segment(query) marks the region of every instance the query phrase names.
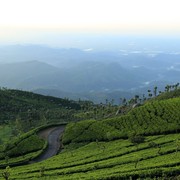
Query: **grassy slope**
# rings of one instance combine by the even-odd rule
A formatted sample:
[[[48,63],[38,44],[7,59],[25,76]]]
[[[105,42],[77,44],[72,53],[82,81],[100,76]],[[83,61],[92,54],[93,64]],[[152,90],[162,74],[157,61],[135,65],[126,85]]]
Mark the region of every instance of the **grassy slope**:
[[[40,163],[12,168],[11,173],[11,177],[14,179],[84,179],[128,179],[132,178],[136,179],[140,177],[143,179],[149,178],[157,176],[163,179],[173,176],[179,178],[180,170],[180,134],[178,133],[180,128],[180,116],[179,112],[180,106],[180,98],[172,98],[174,99],[163,98],[167,100],[149,102],[142,106],[134,109],[124,116],[99,121],[95,120],[88,120],[69,124],[64,135],[63,140],[65,144],[72,143],[66,146],[63,152],[56,156]],[[133,133],[138,134],[145,135],[145,142],[140,144],[133,144],[126,138]],[[78,143],[82,142],[87,144],[86,145],[78,147]]]

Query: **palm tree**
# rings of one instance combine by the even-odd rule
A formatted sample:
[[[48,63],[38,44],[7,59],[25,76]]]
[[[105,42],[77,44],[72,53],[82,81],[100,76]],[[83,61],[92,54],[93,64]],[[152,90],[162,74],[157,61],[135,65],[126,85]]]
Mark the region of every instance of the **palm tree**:
[[[143,100],[142,98],[143,102],[147,100],[146,99],[145,94],[143,94]]]
[[[139,97],[139,95],[135,95],[135,99],[134,97],[135,103],[138,103]]]
[[[127,101],[126,98],[123,98],[123,102],[122,100],[123,105],[127,105]]]
[[[157,94],[157,85],[156,87],[155,85],[154,89],[153,93],[154,91],[154,95],[156,98]]]
[[[148,95],[150,99],[152,96],[151,90],[148,90]]]
[[[169,92],[170,90],[170,85],[166,85],[165,88],[165,92]]]
[[[175,90],[177,90],[180,83],[176,83],[178,84],[175,84]]]

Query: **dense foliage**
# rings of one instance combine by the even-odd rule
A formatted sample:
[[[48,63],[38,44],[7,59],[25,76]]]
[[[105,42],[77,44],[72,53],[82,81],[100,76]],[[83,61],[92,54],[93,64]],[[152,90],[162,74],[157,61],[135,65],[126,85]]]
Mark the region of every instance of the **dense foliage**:
[[[144,142],[138,145],[139,146],[133,144],[128,140],[117,140],[106,142],[92,142],[88,144],[75,149],[68,147],[60,154],[40,163],[25,166],[17,167],[12,168],[11,178],[20,180],[21,179],[29,179],[33,180],[46,179],[58,179],[62,180],[64,179],[68,180],[87,179],[103,179],[101,180],[110,179],[135,179],[140,178],[144,179],[154,177],[160,177],[166,179],[169,177],[177,177],[180,173],[180,148],[179,144],[180,136],[179,134],[172,134],[166,135],[147,136]]]
[[[175,90],[167,92],[164,92],[162,93],[154,99],[151,100],[163,100],[177,97],[180,97],[180,89],[175,89]]]
[[[45,96],[29,92],[17,90],[10,90],[3,88],[4,89],[0,89],[0,124],[4,124],[5,123],[12,127],[13,131],[12,130],[13,135],[17,135],[21,133],[21,132],[25,132],[31,129],[31,128],[39,126],[45,124],[54,122],[67,121],[74,119],[74,114],[76,111],[81,109],[81,108],[80,104],[70,100],[66,99],[57,98],[49,96]]]
[[[44,140],[39,138],[36,134],[36,128],[35,130],[29,131],[29,132],[22,135],[13,139],[7,143],[4,144],[0,146],[0,167],[4,167],[4,166],[28,162],[30,160],[34,158],[40,154],[46,148],[47,144]]]
[[[146,104],[130,109],[130,105],[125,111],[126,105],[121,108],[122,113],[107,117],[105,111],[111,114],[116,112],[117,107],[109,106],[104,107],[85,104],[81,105],[82,111],[75,116],[88,116],[89,120],[69,123],[63,136],[64,149],[60,154],[42,162],[24,166],[13,167],[9,168],[8,165],[19,162],[26,162],[41,153],[47,145],[36,135],[37,129],[29,132],[25,134],[15,141],[5,146],[0,146],[0,160],[1,168],[4,167],[1,171],[2,177],[7,174],[10,178],[15,180],[26,179],[37,180],[42,179],[59,179],[63,180],[82,179],[100,179],[104,180],[117,179],[157,179],[167,179],[174,178],[175,180],[180,178],[180,126],[180,103],[179,90],[177,89],[173,92],[164,93],[145,102]],[[16,119],[16,123],[19,127],[18,119]],[[86,109],[89,113],[84,115]],[[38,129],[44,128],[43,126]]]
[[[120,138],[126,138],[133,134],[145,135],[162,134],[166,134],[174,132],[179,132],[180,128],[180,98],[174,98],[170,99],[161,101],[153,101],[145,104],[145,105],[132,109],[128,114],[123,116],[119,116],[99,121],[93,120],[84,121],[75,123],[70,123],[67,127],[65,133],[63,137],[63,141],[66,145],[71,142],[80,142],[93,141],[100,140],[98,141],[110,140]]]

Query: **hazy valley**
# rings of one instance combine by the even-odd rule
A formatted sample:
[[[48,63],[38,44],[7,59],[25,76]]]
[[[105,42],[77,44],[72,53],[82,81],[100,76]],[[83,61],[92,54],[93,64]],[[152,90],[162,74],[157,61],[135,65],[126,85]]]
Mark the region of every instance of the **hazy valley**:
[[[116,103],[118,103],[120,97],[131,97],[135,94],[141,94],[146,93],[148,89],[152,88],[157,85],[161,91],[167,84],[174,84],[179,81],[180,73],[180,64],[179,60],[180,56],[179,52],[144,51],[121,50],[117,51],[94,51],[91,49],[88,50],[51,48],[43,46],[33,45],[16,45],[12,46],[0,46],[0,83],[2,87],[14,88],[28,90],[47,95],[51,95],[59,97],[65,97],[77,100],[78,98],[95,101],[96,103],[105,102],[105,99],[115,99]],[[102,97],[98,96],[102,93]]]

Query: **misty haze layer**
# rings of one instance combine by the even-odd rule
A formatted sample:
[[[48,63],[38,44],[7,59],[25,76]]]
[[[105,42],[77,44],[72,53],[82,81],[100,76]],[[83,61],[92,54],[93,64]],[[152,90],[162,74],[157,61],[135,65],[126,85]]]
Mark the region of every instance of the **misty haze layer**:
[[[129,97],[136,93],[143,93],[154,86],[158,85],[160,90],[167,84],[172,84],[180,81],[180,52],[177,48],[173,50],[173,44],[164,44],[161,46],[155,46],[157,41],[153,40],[146,44],[142,39],[135,42],[126,40],[118,43],[120,44],[113,50],[98,50],[93,47],[80,49],[74,48],[51,48],[46,46],[32,45],[22,45],[0,46],[0,86],[2,87],[15,88],[29,90],[48,95],[54,95],[60,97],[67,97],[75,99],[81,98],[91,100],[98,102],[103,101],[107,98],[118,100],[121,96]],[[124,44],[124,49],[120,46]]]

